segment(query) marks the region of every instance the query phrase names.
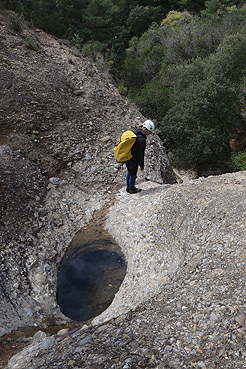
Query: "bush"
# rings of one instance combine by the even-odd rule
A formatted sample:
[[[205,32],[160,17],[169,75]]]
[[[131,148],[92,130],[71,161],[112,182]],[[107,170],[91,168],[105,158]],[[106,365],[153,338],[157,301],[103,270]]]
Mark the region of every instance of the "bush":
[[[206,9],[202,11],[201,14],[204,17],[208,17],[214,14],[219,12],[220,13],[224,10],[224,6],[221,1],[217,0],[209,0],[205,1],[205,3]]]
[[[128,79],[124,80],[125,76],[128,78],[128,69],[130,63],[132,67],[132,75],[138,75],[138,68],[140,64],[142,69],[141,81],[143,81],[142,86],[156,76],[163,65],[176,64],[181,64],[185,61],[191,62],[199,57],[203,59],[209,57],[212,53],[216,53],[219,46],[228,35],[232,35],[242,31],[245,27],[245,11],[238,9],[229,13],[222,17],[216,15],[202,20],[193,15],[189,22],[180,22],[173,26],[166,24],[160,27],[156,24],[152,25],[139,39],[135,37],[130,41],[130,46],[127,50],[127,55],[122,73],[124,84],[128,85]],[[138,87],[142,87],[139,81],[136,80]],[[135,66],[133,62],[136,58],[138,61]]]
[[[134,56],[132,57],[128,57],[124,65],[124,74],[123,72],[124,77],[123,81],[126,86],[131,89],[132,87],[135,88],[139,88],[143,87],[144,83],[146,82],[146,78],[144,74],[143,65],[142,61],[138,58]]]
[[[6,12],[8,16],[10,23],[11,28],[17,33],[21,33],[23,29],[23,19],[19,15],[14,12],[10,10]]]
[[[36,52],[38,52],[40,47],[39,46],[31,37],[27,36],[26,36],[25,40],[25,44],[26,48],[32,50]]]
[[[168,90],[165,86],[161,86],[158,80],[153,80],[146,84],[137,97],[133,98],[145,116],[150,116],[156,120],[161,120],[167,111],[170,106],[169,103],[169,97]]]
[[[243,123],[242,118],[239,113],[240,109],[240,99],[239,88],[246,72],[245,37],[239,34],[226,38],[216,53],[209,58],[203,60],[199,59],[195,60],[191,63],[186,63],[164,69],[163,82],[167,83],[170,79],[169,85],[170,101],[171,107],[161,122],[160,127],[162,138],[166,140],[165,144],[168,150],[173,152],[176,163],[185,167],[193,166],[200,175],[205,170],[217,171],[217,169],[226,170],[230,159],[229,139]]]
[[[246,152],[244,151],[236,153],[234,153],[232,155],[232,161],[235,168],[235,170],[242,171],[246,171]]]
[[[161,7],[157,6],[153,7],[154,6],[146,6],[138,5],[132,9],[129,14],[128,17],[126,24],[128,30],[131,36],[135,36],[140,37],[148,28],[153,22],[159,22],[162,18],[162,12]]]
[[[210,171],[218,172],[218,170],[226,170],[228,158],[230,151],[227,133],[217,128],[204,127],[201,117],[197,122],[192,122],[184,119],[185,114],[185,110],[179,109],[178,112],[176,107],[169,110],[169,111],[161,123],[160,126],[161,137],[167,149],[173,153],[173,164],[179,168],[187,169],[190,168],[194,169],[199,176]]]
[[[222,43],[218,47],[217,53],[211,56],[209,65],[207,65],[210,74],[221,74],[232,82],[239,82],[243,75],[246,71],[246,32],[238,33],[234,35],[230,35],[224,39]]]
[[[84,55],[89,57],[96,61],[97,58],[102,55],[103,45],[99,42],[95,41],[91,41],[83,45],[82,49],[81,50]]]
[[[167,15],[165,19],[161,22],[161,26],[167,25],[171,27],[174,27],[182,23],[188,23],[191,21],[192,17],[187,11],[182,12],[171,10]]]

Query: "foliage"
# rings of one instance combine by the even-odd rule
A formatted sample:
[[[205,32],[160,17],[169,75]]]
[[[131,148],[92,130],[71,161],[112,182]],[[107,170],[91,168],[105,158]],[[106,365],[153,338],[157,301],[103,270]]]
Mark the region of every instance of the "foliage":
[[[245,11],[239,9],[225,12],[223,16],[215,14],[202,19],[196,16],[189,17],[188,23],[178,12],[170,12],[161,26],[153,25],[138,39],[134,37],[128,49],[123,71],[124,81],[129,91],[129,95],[137,104],[145,116],[149,116],[158,121],[161,135],[167,149],[173,153],[175,165],[187,168],[192,166],[200,174],[222,171],[231,169],[229,140],[236,133],[236,128],[245,124],[240,113],[243,100],[242,91],[243,81],[246,74]]]
[[[17,13],[21,14],[23,11],[23,1],[21,0],[0,0],[0,8],[2,9],[6,9],[14,11]]]
[[[218,48],[217,53],[211,56],[211,64],[209,67],[211,74],[221,74],[232,82],[238,82],[246,71],[246,29],[244,33],[236,33],[238,34],[228,36],[221,44]]]
[[[21,33],[23,28],[23,21],[20,16],[16,13],[12,11],[8,11],[7,13],[10,23],[11,26],[14,31],[18,33]]]
[[[182,12],[172,10],[167,14],[166,18],[162,20],[161,25],[162,26],[167,25],[171,27],[174,27],[179,24],[184,23],[189,23],[189,22],[192,18],[192,17],[189,12],[186,11]]]
[[[142,34],[148,27],[148,13],[147,9],[143,6],[141,6],[137,5],[129,14],[127,21],[127,25],[129,29],[132,36],[138,36]]]
[[[128,93],[127,88],[123,85],[119,85],[118,88],[119,93],[123,96],[127,97]]]
[[[182,63],[186,60],[192,60],[198,57],[205,58],[216,51],[220,44],[227,35],[240,31],[245,24],[245,12],[235,11],[221,18],[214,16],[204,20],[200,20],[197,16],[193,16],[188,23],[182,22],[178,25],[172,26],[165,24],[160,27],[155,23],[138,39],[135,37],[130,43],[130,47],[126,50],[127,54],[122,75],[126,76],[125,81],[127,87],[131,87],[132,81],[127,78],[128,74],[128,65],[131,65],[131,74],[135,74],[132,68],[134,64],[134,59],[137,59],[136,68],[141,64],[142,74],[146,77],[142,80],[142,86],[160,71],[161,65],[176,64]]]
[[[141,36],[142,33],[148,29],[152,22],[158,22],[161,20],[162,16],[162,12],[160,7],[142,6],[138,5],[130,11],[126,24],[127,27],[130,33],[131,37],[136,36]]]
[[[102,71],[109,73],[113,66],[114,62],[114,55],[112,52],[109,56],[109,53],[105,58],[105,54],[103,52],[103,45],[99,42],[95,41],[91,41],[84,45],[83,45],[81,50],[83,55],[90,57],[97,65]]]
[[[232,155],[232,161],[234,166],[236,170],[241,171],[246,171],[246,152],[244,151],[236,153],[234,153]]]
[[[167,87],[159,85],[158,88],[155,80],[152,80],[145,85],[143,89],[139,91],[139,96],[135,97],[134,99],[137,104],[145,116],[154,116],[156,120],[161,120],[163,116],[170,106],[169,101],[169,96]]]
[[[139,88],[142,87],[144,77],[143,68],[143,64],[141,60],[138,56],[138,53],[136,53],[136,45],[138,41],[136,37],[132,38],[130,43],[130,47],[128,51],[129,58],[127,58],[125,62],[124,73],[124,82],[126,82],[128,88],[129,87],[135,87]]]
[[[231,157],[229,142],[234,136],[237,128],[245,126],[246,106],[245,90],[246,70],[246,36],[245,25],[246,9],[238,7],[244,0],[170,0],[166,2],[159,0],[92,0],[88,1],[74,0],[0,0],[1,4],[7,9],[19,13],[32,24],[58,37],[67,38],[86,55],[92,58],[103,70],[110,71],[120,87],[121,94],[127,95],[136,102],[144,115],[158,121],[159,128],[167,149],[173,152],[175,165],[195,168],[199,174],[227,170],[236,159]],[[21,23],[12,15],[12,28],[21,33]],[[31,40],[26,40],[26,46],[34,50]]]
[[[180,116],[181,111],[179,111],[179,117],[174,114],[174,108],[169,112],[161,126],[161,137],[163,138],[166,148],[172,152],[173,156],[173,165],[185,169],[192,168],[196,170],[198,176],[213,172],[215,173],[223,168],[225,170],[225,163],[230,152],[225,135],[214,128],[204,128],[201,120],[196,122],[196,124],[190,124],[190,122],[186,120],[174,120],[181,117]]]
[[[115,19],[119,18],[119,8],[110,0],[91,0],[84,14],[83,19],[83,33],[81,30],[80,34],[87,40],[93,40],[104,44],[108,43],[113,44],[112,38],[116,38],[121,31],[121,27],[116,23],[115,24]]]
[[[30,36],[26,36],[25,41],[26,48],[37,52],[39,51],[39,46]]]
[[[216,0],[208,0],[206,1],[205,2],[205,10],[201,11],[201,15],[204,17],[208,17],[217,13],[219,15],[224,15],[224,13],[229,12],[236,9],[236,5],[228,6],[232,3],[231,2],[230,0],[222,0],[224,1]]]
[[[91,58],[95,61],[98,56],[101,55],[103,47],[103,46],[100,42],[96,41],[91,41],[83,45],[81,50],[83,54]]]
[[[217,52],[204,60],[198,59],[192,63],[169,67],[165,79],[172,79],[172,85],[169,85],[170,100],[172,104],[172,108],[168,110],[160,125],[161,135],[166,141],[167,148],[173,151],[177,165],[195,167],[199,175],[205,170],[225,169],[230,156],[229,140],[238,127],[244,124],[239,113],[240,104],[238,87],[243,77],[246,73],[246,37],[240,34],[228,36],[219,47]]]
[[[146,32],[138,39],[137,37],[133,37],[129,44],[129,48],[125,51],[127,52],[127,56],[124,63],[123,70],[124,82],[128,88],[135,87],[142,88],[146,82],[150,81],[159,71],[164,54],[164,47],[160,44],[159,25],[153,24],[151,28]]]
[[[178,1],[179,7],[173,7],[180,10],[181,11],[187,10],[188,9],[193,12],[197,12],[204,8],[204,1],[202,0],[195,0],[197,1],[191,0],[180,0]]]

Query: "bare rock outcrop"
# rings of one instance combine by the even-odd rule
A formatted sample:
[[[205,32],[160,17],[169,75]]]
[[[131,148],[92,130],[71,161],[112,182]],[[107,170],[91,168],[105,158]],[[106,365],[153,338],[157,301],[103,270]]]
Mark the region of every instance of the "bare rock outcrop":
[[[151,182],[145,183],[143,193],[128,197],[123,190],[119,192],[115,203],[110,209],[107,221],[107,227],[120,245],[128,261],[128,270],[127,275],[113,303],[101,317],[96,318],[96,325],[87,325],[51,336],[41,332],[37,333],[28,346],[9,361],[7,369],[17,369],[28,368],[43,369],[52,367],[65,368],[162,368],[210,368],[243,369],[245,365],[245,334],[246,330],[245,279],[246,275],[245,264],[246,171],[194,180],[173,186],[161,185]],[[114,319],[114,309],[122,314]]]
[[[137,126],[144,118],[136,107],[119,94],[109,75],[103,73],[88,59],[84,57],[74,48],[70,47],[37,29],[32,29],[23,22],[18,30],[13,25],[13,20],[1,12],[0,17],[1,36],[0,111],[2,144],[0,148],[0,183],[1,195],[0,199],[1,263],[0,313],[1,317],[0,330],[1,335],[18,327],[29,325],[41,325],[49,319],[55,319],[56,323],[68,321],[60,312],[56,300],[56,281],[59,264],[75,233],[91,219],[95,211],[101,208],[111,200],[113,191],[125,184],[125,168],[114,160],[113,153],[114,144],[123,130]],[[176,179],[160,140],[157,136],[150,140],[146,154],[146,171],[141,180],[149,179],[167,183],[175,183]]]

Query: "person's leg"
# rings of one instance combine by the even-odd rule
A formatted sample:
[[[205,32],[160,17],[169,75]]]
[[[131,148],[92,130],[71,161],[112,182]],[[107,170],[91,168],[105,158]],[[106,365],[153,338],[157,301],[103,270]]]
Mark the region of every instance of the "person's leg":
[[[130,173],[128,169],[127,168],[126,182],[127,187],[126,191],[129,191],[130,181]]]
[[[136,177],[135,175],[131,175],[130,171],[128,170],[127,169],[126,179],[126,183],[127,187],[126,190],[128,193],[130,189],[132,190],[135,186]]]
[[[129,174],[129,180],[128,185],[129,183],[129,188],[127,188],[127,192],[129,192],[131,194],[137,193],[141,191],[141,189],[137,189],[135,186],[135,184],[137,176],[138,166],[137,166],[133,168],[128,168]]]
[[[130,173],[129,184],[129,189],[131,190],[135,188],[136,175],[135,177],[135,175],[131,175]]]
[[[136,193],[141,191],[141,189],[137,189],[135,186],[136,176],[137,178],[138,165],[134,162],[130,161],[126,163],[127,171],[126,180],[127,184],[127,188],[126,191],[130,193]]]

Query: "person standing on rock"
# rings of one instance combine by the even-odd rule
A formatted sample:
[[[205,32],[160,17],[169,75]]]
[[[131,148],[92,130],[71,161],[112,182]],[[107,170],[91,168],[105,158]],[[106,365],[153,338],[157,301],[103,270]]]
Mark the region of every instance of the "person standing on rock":
[[[154,123],[150,120],[146,120],[142,125],[142,127],[132,131],[137,135],[136,141],[132,147],[131,152],[133,156],[130,160],[126,162],[127,171],[126,180],[127,186],[126,191],[131,194],[139,193],[143,189],[135,188],[135,184],[136,179],[139,166],[142,172],[144,169],[144,159],[146,143],[147,136],[153,133],[155,129]]]

